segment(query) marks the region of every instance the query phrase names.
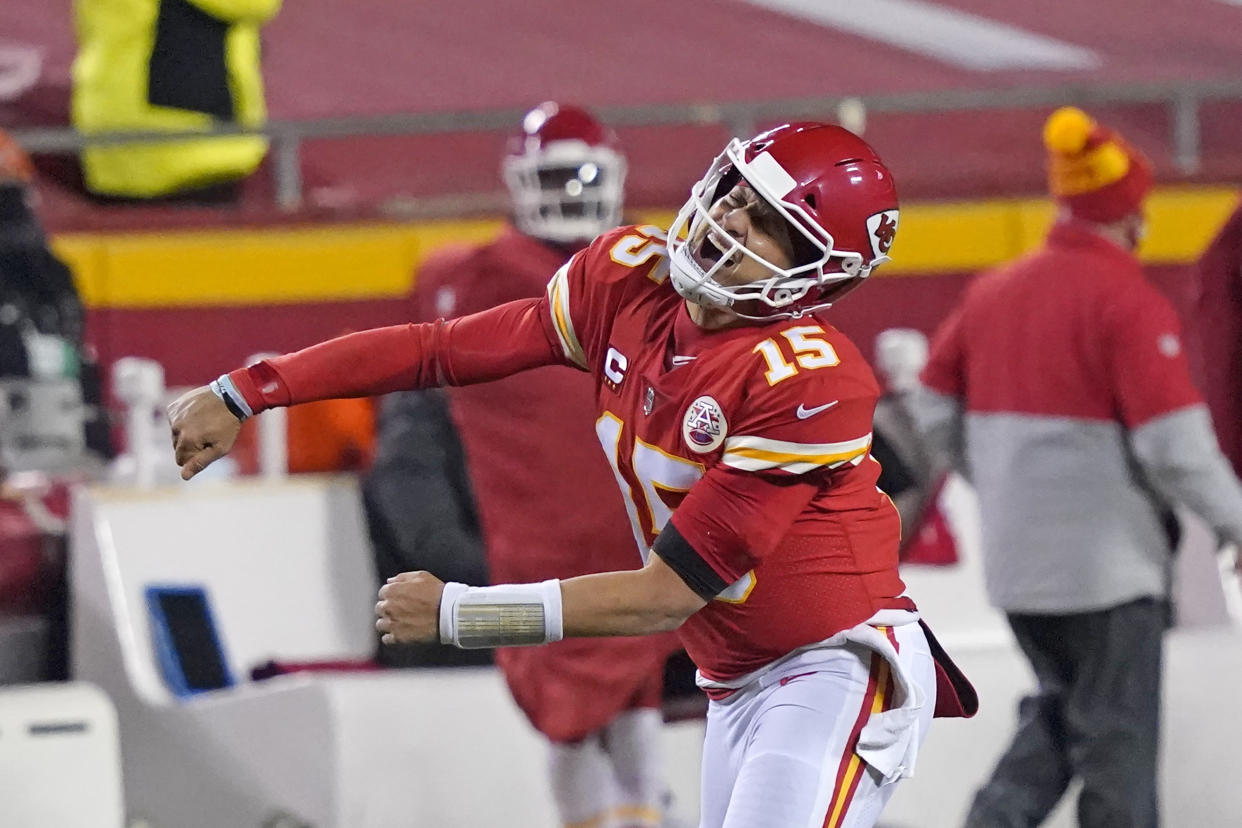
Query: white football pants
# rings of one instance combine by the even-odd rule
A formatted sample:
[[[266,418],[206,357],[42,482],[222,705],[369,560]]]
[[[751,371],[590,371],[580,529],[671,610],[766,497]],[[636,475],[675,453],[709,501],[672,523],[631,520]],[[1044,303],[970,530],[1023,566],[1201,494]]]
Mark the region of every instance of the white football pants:
[[[807,651],[772,669],[722,701],[710,702],[702,768],[701,828],[871,828],[896,786],[856,754],[860,733],[870,716],[902,702],[894,699],[892,671],[886,658],[859,643]],[[908,680],[923,690],[923,705],[911,714],[913,721],[910,761],[928,731],[935,706],[935,666],[920,625],[912,623],[884,630],[897,646],[897,656]]]

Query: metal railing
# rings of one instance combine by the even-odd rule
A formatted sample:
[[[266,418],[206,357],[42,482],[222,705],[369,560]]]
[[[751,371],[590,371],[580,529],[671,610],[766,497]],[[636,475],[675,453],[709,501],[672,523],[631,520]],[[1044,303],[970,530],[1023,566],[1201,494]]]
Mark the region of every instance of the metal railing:
[[[860,103],[867,114],[902,114],[1005,110],[1066,105],[1159,105],[1168,107],[1174,164],[1182,174],[1197,172],[1201,158],[1200,105],[1205,102],[1242,98],[1242,78],[1211,81],[1116,84],[1067,84],[1058,86],[1005,89],[949,90],[934,92],[782,99],[720,103],[700,102],[594,108],[600,120],[615,127],[679,126],[721,126],[737,137],[755,133],[758,124],[797,118],[836,119],[844,106],[855,110]],[[205,132],[135,132],[84,134],[70,128],[36,128],[11,130],[12,136],[33,154],[74,154],[89,145],[108,145],[240,134],[264,135],[270,139],[277,206],[284,210],[296,210],[302,203],[301,149],[303,141],[371,136],[420,135],[484,131],[510,131],[520,121],[526,109],[495,109],[339,117],[294,121],[269,121],[262,129],[247,129],[223,123]]]

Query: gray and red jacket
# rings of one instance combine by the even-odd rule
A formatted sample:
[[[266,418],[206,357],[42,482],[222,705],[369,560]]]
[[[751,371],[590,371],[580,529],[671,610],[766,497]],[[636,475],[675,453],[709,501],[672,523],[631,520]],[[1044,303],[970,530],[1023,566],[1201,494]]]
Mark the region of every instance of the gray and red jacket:
[[[962,304],[937,332],[923,377],[919,424],[932,440],[951,450],[976,488],[980,506],[986,582],[991,602],[1009,612],[1062,613],[1107,608],[1139,597],[1167,595],[1171,547],[1166,523],[1175,502],[1201,515],[1224,539],[1242,540],[1242,489],[1219,450],[1206,406],[1191,381],[1178,318],[1170,303],[1145,279],[1136,257],[1086,226],[1064,221],[1054,226],[1042,248],[1012,264],[982,275],[969,286]]]

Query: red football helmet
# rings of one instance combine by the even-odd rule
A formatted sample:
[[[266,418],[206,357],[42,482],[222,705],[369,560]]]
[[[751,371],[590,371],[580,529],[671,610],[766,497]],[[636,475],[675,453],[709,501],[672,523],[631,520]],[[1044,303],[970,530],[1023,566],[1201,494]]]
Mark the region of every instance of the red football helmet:
[[[680,295],[707,307],[727,307],[744,317],[754,319],[797,317],[828,306],[862,283],[874,267],[888,260],[899,217],[897,194],[891,173],[868,144],[841,126],[814,123],[783,125],[746,141],[732,140],[697,184],[669,231],[671,278]],[[790,268],[781,268],[745,248],[709,213],[713,205],[743,181],[787,223],[797,259]],[[740,261],[742,255],[759,262],[773,275],[741,285],[723,285],[713,277]]]
[[[512,196],[515,224],[523,233],[557,243],[588,241],[620,223],[626,165],[614,133],[581,108],[547,101],[533,109],[524,117],[521,132],[511,139],[502,164],[502,174]]]

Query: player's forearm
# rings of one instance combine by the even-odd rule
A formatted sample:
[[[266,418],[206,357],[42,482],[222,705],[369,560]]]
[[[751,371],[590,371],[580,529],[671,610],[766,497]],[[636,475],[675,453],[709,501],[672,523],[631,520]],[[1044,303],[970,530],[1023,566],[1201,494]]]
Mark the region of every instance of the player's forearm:
[[[564,361],[562,356],[546,332],[541,318],[546,310],[538,299],[515,302],[452,321],[385,327],[349,334],[230,373],[229,377],[252,411],[325,399],[382,395],[394,391],[485,382],[530,368]]]
[[[673,584],[661,583],[662,578],[646,569],[587,575],[561,581],[564,633],[568,637],[636,636],[677,629],[687,618],[706,603],[681,583]]]
[[[371,396],[408,388],[422,388],[437,385],[437,323],[421,325],[405,325],[380,328],[344,335],[295,352],[264,360],[228,374],[237,390],[255,413],[271,408],[325,399]]]

